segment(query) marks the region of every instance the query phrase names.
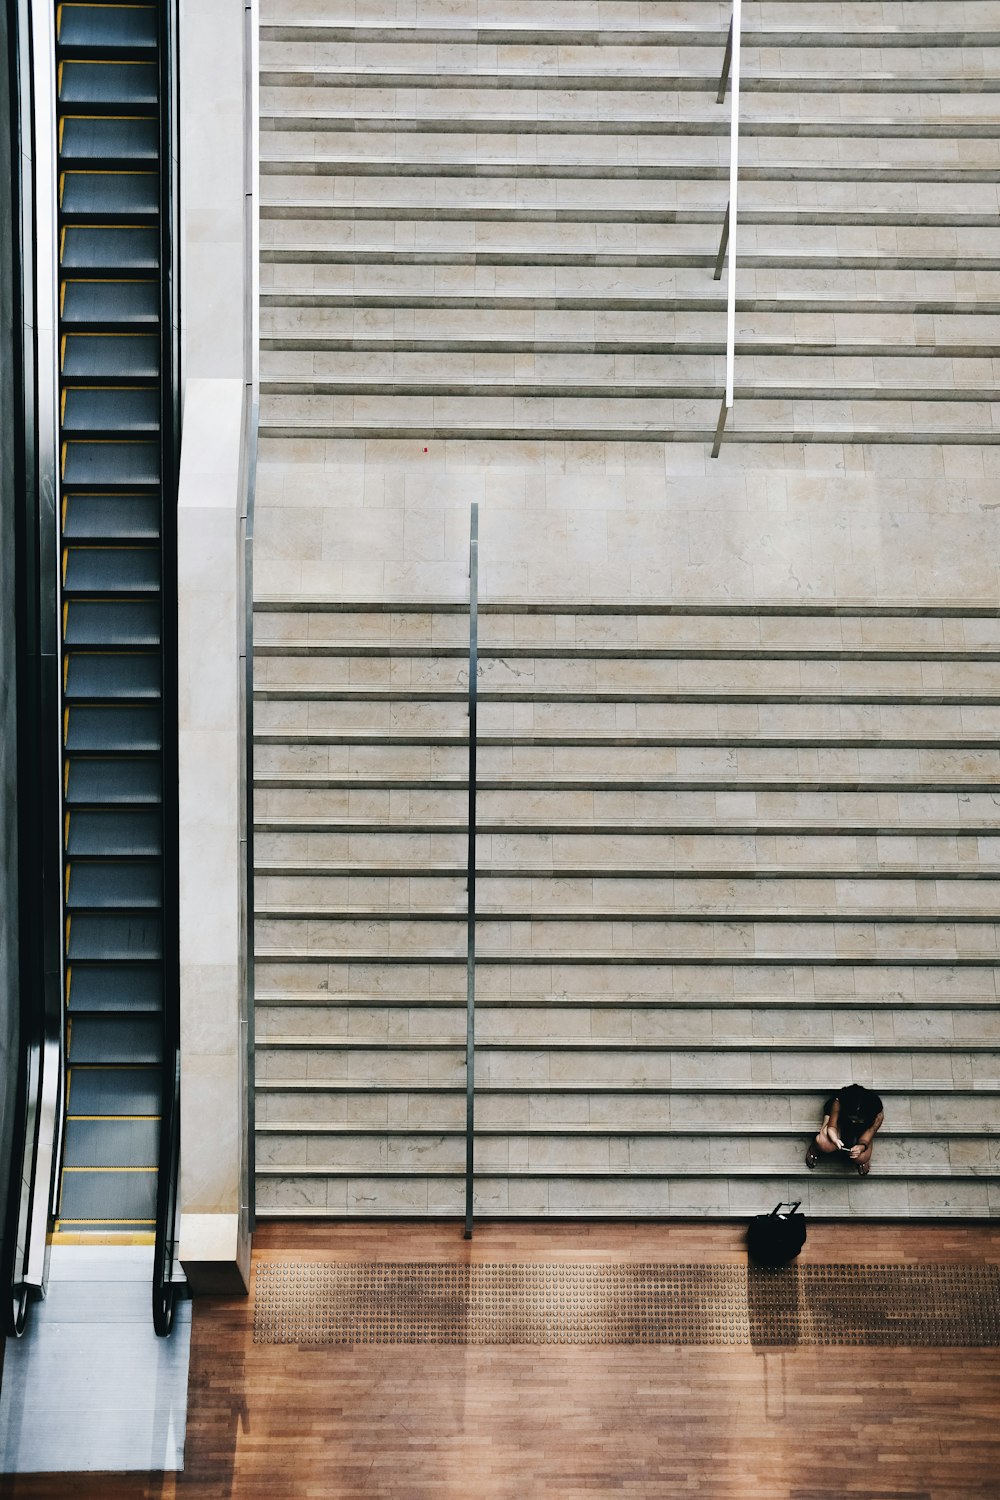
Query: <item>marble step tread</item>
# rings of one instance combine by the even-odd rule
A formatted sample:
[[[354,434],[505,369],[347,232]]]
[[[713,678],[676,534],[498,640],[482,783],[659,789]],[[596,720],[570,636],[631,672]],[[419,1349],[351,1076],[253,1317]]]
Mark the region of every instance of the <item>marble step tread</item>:
[[[565,291],[483,288],[416,291],[402,286],[391,292],[380,287],[266,288],[260,292],[262,309],[317,310],[399,308],[483,311],[487,310],[590,311],[612,314],[626,312],[703,313],[721,319],[726,315],[725,289],[706,278],[704,288],[671,296],[652,290],[618,294],[611,290]],[[930,294],[877,299],[857,291],[853,280],[841,293],[786,291],[779,296],[763,293],[737,296],[737,313],[839,313],[843,315],[873,314],[883,318],[908,314],[990,317],[1000,316],[1000,302],[984,293],[979,298]]]
[[[671,68],[654,71],[633,67],[617,69],[586,66],[578,59],[567,69],[512,67],[455,67],[449,54],[439,55],[433,68],[416,63],[361,61],[355,58],[338,65],[312,59],[307,62],[265,60],[258,75],[261,89],[373,89],[400,88],[433,92],[452,89],[468,90],[570,92],[598,91],[659,93],[704,92],[717,96],[721,66],[721,46],[718,68],[679,55]],[[818,62],[843,65],[835,50],[828,58],[825,49],[809,64],[789,56],[780,70],[769,67],[765,58],[743,59],[740,93],[897,94],[956,94],[974,97],[1000,91],[1000,80],[994,70],[962,68],[960,60],[936,58],[934,69],[919,73],[908,58],[897,68],[860,67],[852,76],[815,67]],[[276,104],[265,98],[265,110],[274,111]]]
[[[479,599],[479,614],[550,615],[575,616],[654,615],[728,618],[732,616],[806,618],[828,616],[832,619],[855,618],[897,618],[918,620],[956,618],[1000,619],[1000,604],[989,598],[944,597],[925,601],[916,597],[899,599],[841,598],[716,600],[694,597],[682,600],[629,598],[608,596],[586,600],[538,597],[534,599],[497,595]],[[323,613],[469,614],[468,599],[409,595],[377,597],[290,596],[260,594],[253,599],[254,612]]]
[[[327,425],[261,425],[261,438],[329,440],[425,440],[442,441],[472,440],[502,443],[527,443],[543,438],[549,443],[712,443],[716,430],[707,426],[685,426],[681,428],[645,428],[622,422],[617,426],[549,426],[539,423],[523,426],[488,426],[475,423],[428,423],[415,419],[408,423],[392,422],[331,423]],[[1000,429],[976,428],[872,428],[868,426],[842,426],[838,428],[818,428],[812,425],[799,428],[785,424],[767,430],[730,428],[726,446],[736,443],[777,444],[828,443],[872,446],[885,443],[911,447],[916,443],[942,447],[1000,447]]]
[[[715,427],[697,426],[647,428],[627,425],[554,426],[541,424],[514,426],[415,422],[379,421],[304,426],[262,425],[259,432],[262,440],[409,440],[431,439],[435,441],[472,440],[509,442],[590,442],[711,443],[714,439]],[[726,441],[730,448],[735,442],[775,445],[824,443],[872,446],[882,444],[974,447],[1000,445],[1000,430],[983,428],[957,429],[911,426],[904,429],[845,426],[821,428],[814,426],[795,427],[783,425],[766,430],[730,428]]]
[[[730,136],[730,123],[725,116],[691,112],[658,121],[619,117],[605,134],[604,121],[568,115],[541,120],[531,116],[484,119],[473,113],[448,119],[437,116],[399,120],[392,114],[375,115],[340,124],[332,117],[316,122],[312,133],[329,152],[344,149],[340,142],[365,134],[376,136],[393,133],[400,145],[412,145],[412,136],[470,138],[469,153],[476,154],[472,141],[481,134],[523,136],[537,141],[576,136],[589,141],[596,137],[646,142],[683,138],[711,140]],[[855,119],[840,117],[799,121],[791,117],[743,118],[740,137],[764,140],[886,140],[925,141],[996,140],[998,120],[984,111],[980,117],[929,121],[918,117],[903,120],[870,115]],[[298,152],[284,137],[306,132],[303,124],[291,131],[280,117],[263,128],[272,130],[274,154],[265,157],[271,172],[280,163],[280,169],[292,172],[315,160],[330,160],[303,146]]]
[[[880,1203],[876,1197],[864,1211],[857,1203],[809,1203],[809,1214],[812,1219],[840,1222],[929,1219],[944,1221],[988,1220],[995,1217],[995,1211],[984,1204],[952,1206],[945,1195],[943,1210],[934,1211],[922,1203],[917,1211]],[[260,1219],[309,1219],[326,1220],[332,1217],[422,1222],[428,1219],[460,1215],[461,1207],[457,1203],[419,1208],[397,1203],[387,1206],[374,1206],[368,1200],[353,1213],[342,1207],[336,1210],[326,1206],[280,1205],[274,1206],[257,1202],[255,1215]],[[572,1219],[601,1222],[626,1217],[629,1221],[647,1219],[659,1222],[667,1218],[746,1221],[748,1216],[768,1206],[765,1202],[734,1209],[727,1203],[688,1205],[670,1210],[637,1203],[624,1211],[620,1205],[613,1208],[573,1208]],[[502,1211],[488,1205],[477,1204],[475,1211],[478,1222],[527,1220],[533,1222],[546,1215],[544,1209],[533,1205],[525,1209],[505,1207]],[[785,1179],[775,1176],[776,1192]],[[569,1217],[568,1212],[557,1212],[556,1217]]]
[[[544,223],[548,222],[677,225],[710,225],[718,229],[725,205],[708,202],[701,205],[615,205],[597,204],[587,207],[555,203],[526,205],[501,199],[444,205],[388,204],[377,198],[345,204],[286,199],[261,206],[261,217],[264,222],[328,220],[414,222]],[[996,228],[995,213],[978,211],[973,204],[961,207],[941,205],[936,210],[900,208],[818,208],[806,205],[759,207],[752,203],[740,207],[740,222],[749,225],[839,226],[863,230],[871,227]],[[812,348],[816,340],[808,339],[803,346]]]
[[[888,951],[839,948],[835,951],[767,950],[740,951],[588,950],[565,950],[549,949],[520,952],[479,948],[477,964],[512,968],[567,966],[573,967],[734,968],[769,966],[800,969],[807,968],[996,968],[998,949],[965,950],[948,953],[930,952],[923,948],[901,948]],[[466,965],[464,942],[461,950],[420,948],[396,950],[381,948],[349,949],[342,946],[328,949],[286,947],[254,949],[259,963],[341,966],[346,964],[386,966]]]
[[[889,1015],[898,1010],[925,1012],[929,1015],[956,1010],[992,1010],[997,1003],[994,995],[957,997],[949,993],[940,997],[804,996],[775,995],[707,996],[702,995],[671,997],[625,994],[617,997],[603,992],[597,995],[479,996],[475,1002],[477,1013],[524,1008],[603,1010],[609,1009],[674,1011],[683,1010],[743,1011],[802,1010],[818,1014],[842,1010],[858,1014]],[[321,1007],[333,1010],[348,1010],[352,1007],[386,1010],[420,1008],[467,1010],[466,995],[415,995],[362,991],[256,991],[256,1007]]]
[[[712,777],[615,775],[611,765],[603,776],[578,777],[478,775],[475,785],[480,792],[495,791],[553,792],[557,791],[634,792],[687,792],[756,793],[760,792],[870,795],[877,793],[1000,793],[1000,780],[995,777],[911,777],[838,779],[833,777],[803,777],[763,778],[750,776]],[[370,775],[365,773],[261,772],[253,777],[256,790],[468,790],[468,777],[445,775]]]
[[[669,1180],[675,1178],[720,1178],[759,1179],[808,1180],[812,1174],[803,1164],[801,1172],[785,1167],[742,1167],[730,1165],[713,1169],[707,1163],[696,1166],[667,1166],[660,1172],[590,1167],[536,1167],[481,1168],[473,1174],[478,1178],[513,1180],[599,1178],[624,1182]],[[465,1180],[465,1166],[418,1165],[342,1166],[295,1164],[272,1166],[257,1163],[255,1177],[326,1178],[408,1178],[451,1177]],[[880,1178],[903,1180],[918,1178],[987,1181],[993,1174],[944,1164],[895,1164],[880,1161],[870,1174],[873,1182]]]
[[[520,398],[549,397],[576,399],[719,400],[719,384],[711,380],[701,385],[684,382],[669,384],[623,380],[617,383],[596,381],[569,383],[555,375],[549,381],[481,379],[393,379],[315,377],[311,375],[261,380],[262,397],[346,396],[365,397],[385,395],[417,398],[438,397]],[[795,384],[750,380],[739,384],[741,400],[825,401],[829,400],[990,403],[991,392],[980,385],[968,386],[952,383],[914,385],[802,382]],[[946,269],[959,270],[1000,269],[1000,261],[977,265],[952,263]],[[280,410],[272,413],[263,401],[263,420],[296,419]],[[793,263],[774,261],[775,267],[786,268]]]
[[[574,1125],[552,1124],[541,1126],[485,1126],[477,1124],[474,1133],[476,1138],[508,1138],[595,1137],[600,1139],[635,1136],[697,1138],[707,1137],[730,1138],[754,1137],[802,1139],[803,1128],[780,1124],[740,1124],[618,1125],[596,1124]],[[465,1125],[372,1126],[299,1121],[256,1123],[257,1134],[306,1136],[325,1135],[352,1137],[466,1137]],[[879,1131],[879,1141],[987,1140],[996,1137],[1000,1131],[995,1127],[981,1129],[948,1125],[901,1129],[886,1125]]]
[[[855,1038],[838,1037],[834,1039],[799,1038],[787,1039],[762,1038],[651,1040],[581,1037],[555,1038],[550,1036],[498,1038],[481,1038],[477,1043],[477,1054],[499,1051],[538,1050],[598,1052],[716,1053],[827,1052],[861,1051],[883,1054],[905,1054],[950,1053],[1000,1056],[1000,1039],[991,1042],[942,1040],[923,1043],[919,1040],[887,1041],[862,1035]],[[466,1050],[466,1036],[438,1037],[375,1037],[303,1035],[256,1036],[256,1050],[375,1051],[415,1051]]]
[[[532,1095],[617,1096],[624,1098],[634,1095],[702,1097],[712,1095],[751,1097],[764,1100],[802,1096],[822,1100],[822,1090],[814,1084],[786,1084],[638,1083],[620,1084],[589,1081],[585,1084],[556,1082],[532,1083],[476,1084],[476,1096],[496,1097]],[[375,1094],[466,1096],[466,1083],[426,1082],[350,1082],[331,1080],[279,1080],[258,1078],[255,1083],[256,1092],[352,1095],[370,1096]],[[943,1081],[915,1080],[904,1084],[879,1083],[878,1090],[883,1100],[923,1094],[937,1095],[944,1099],[987,1096],[1000,1098],[1000,1081],[955,1083]]]
[[[655,27],[646,26],[553,24],[551,14],[544,23],[501,21],[447,24],[388,19],[382,24],[314,19],[261,20],[261,42],[333,42],[422,43],[476,45],[511,44],[522,46],[537,44],[615,46],[726,47],[726,27],[676,23]],[[792,28],[743,26],[741,40],[748,52],[757,48],[788,47],[860,48],[1000,47],[1000,31],[987,29],[956,29],[943,25],[889,25],[882,22],[868,30],[834,30],[818,25]]]
[[[353,116],[347,112],[269,113],[261,117],[261,130],[278,134],[306,133],[335,139],[341,133],[461,135],[501,134],[602,136],[607,137],[658,137],[682,135],[729,136],[729,118],[721,117],[708,100],[703,114],[692,109],[667,117],[619,115],[614,118],[579,114],[542,116],[524,113],[504,115],[474,112],[401,116],[390,111]],[[763,137],[792,135],[805,138],[995,139],[1000,120],[985,110],[975,116],[911,117],[877,115],[841,116],[803,120],[794,116],[767,115],[743,116],[740,135]]]
[[[918,822],[882,820],[760,818],[706,821],[690,820],[619,819],[555,820],[482,818],[476,824],[478,834],[559,835],[654,835],[751,836],[773,834],[808,836],[989,837],[1000,833],[1000,823],[969,819],[945,821],[925,820]],[[290,832],[401,834],[467,832],[469,825],[465,819],[304,817],[256,818],[254,828],[262,832]]]
[[[713,734],[690,733],[584,732],[569,729],[558,732],[477,733],[479,747],[654,748],[819,749],[996,750],[997,735],[965,732],[954,735],[914,733],[902,737],[874,729],[869,732],[844,731],[833,734],[824,731],[811,734],[721,732]],[[443,731],[423,732],[388,727],[383,730],[255,730],[254,743],[264,745],[347,745],[468,746],[468,734]]]
[[[978,926],[1000,924],[1000,910],[951,908],[887,907],[852,907],[839,903],[834,909],[813,907],[739,908],[705,907],[679,910],[675,906],[653,909],[624,906],[549,907],[538,905],[527,908],[479,902],[475,911],[478,922],[576,922],[591,923],[616,922],[690,925],[713,923],[847,924],[852,927],[874,923],[926,925],[973,924]],[[257,904],[254,911],[257,920],[401,922],[444,922],[465,921],[469,912],[465,901],[460,905],[437,908],[422,906],[401,907],[348,905],[334,906]]]
[[[352,178],[457,178],[544,181],[581,180],[613,183],[637,181],[714,183],[728,181],[728,167],[711,161],[664,160],[656,162],[530,160],[514,157],[484,159],[476,157],[438,158],[339,154],[335,156],[302,158],[261,156],[260,165],[261,179],[338,177],[348,183]],[[922,163],[895,164],[873,163],[869,160],[826,162],[796,159],[744,163],[740,170],[741,182],[937,183],[994,184],[1000,181],[1000,168],[996,165],[965,165]],[[260,189],[269,202],[274,190],[267,184]]]
[[[476,696],[483,703],[647,703],[713,705],[740,704],[834,705],[847,704],[936,706],[1000,706],[1000,691],[986,691],[969,688],[961,691],[931,690],[926,691],[886,688],[876,691],[864,691],[846,686],[840,690],[754,688],[747,691],[723,687],[708,691],[680,688],[649,689],[635,686],[624,690],[557,686],[539,687],[510,686],[491,688],[479,685]],[[432,702],[467,702],[469,688],[439,688],[428,685],[397,686],[295,683],[254,685],[254,698],[259,701]]]
[[[761,642],[720,646],[678,642],[649,645],[624,643],[617,645],[499,641],[480,638],[477,648],[480,659],[537,659],[615,661],[728,661],[915,662],[1000,662],[1000,645],[965,646],[803,645],[796,648]],[[296,640],[271,639],[254,641],[254,657],[322,657],[468,659],[468,644],[443,644],[388,639],[359,641],[317,638]]]
[[[749,864],[745,865],[644,864],[639,862],[620,867],[593,862],[583,866],[490,864],[476,867],[477,877],[495,879],[648,879],[661,880],[710,879],[823,881],[840,878],[859,880],[905,879],[922,881],[964,879],[981,882],[1000,878],[1000,866],[977,861],[973,864],[937,864],[921,866],[875,862],[868,866],[826,863],[819,871],[794,865]],[[468,877],[466,863],[429,863],[417,860],[410,864],[397,860],[342,863],[317,861],[286,862],[258,859],[253,872],[259,877],[278,876]]]

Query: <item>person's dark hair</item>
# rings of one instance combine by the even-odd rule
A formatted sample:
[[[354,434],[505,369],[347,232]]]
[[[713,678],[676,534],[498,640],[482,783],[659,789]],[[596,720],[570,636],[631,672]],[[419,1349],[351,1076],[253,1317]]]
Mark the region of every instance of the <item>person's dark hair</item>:
[[[859,1123],[868,1121],[870,1115],[874,1117],[869,1103],[870,1091],[859,1085],[853,1084],[841,1090],[839,1097],[840,1101],[840,1118]]]

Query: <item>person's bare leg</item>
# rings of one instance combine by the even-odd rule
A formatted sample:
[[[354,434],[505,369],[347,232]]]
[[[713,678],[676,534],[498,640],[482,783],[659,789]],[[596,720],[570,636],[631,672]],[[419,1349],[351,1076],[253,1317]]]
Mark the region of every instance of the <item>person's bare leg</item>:
[[[818,1163],[821,1154],[831,1154],[839,1149],[829,1137],[828,1132],[830,1116],[825,1114],[820,1130],[814,1138],[809,1147],[805,1160],[807,1167],[812,1168]]]
[[[852,1160],[855,1162],[857,1171],[859,1176],[866,1176],[870,1173],[873,1142],[868,1142],[857,1156],[852,1155]]]

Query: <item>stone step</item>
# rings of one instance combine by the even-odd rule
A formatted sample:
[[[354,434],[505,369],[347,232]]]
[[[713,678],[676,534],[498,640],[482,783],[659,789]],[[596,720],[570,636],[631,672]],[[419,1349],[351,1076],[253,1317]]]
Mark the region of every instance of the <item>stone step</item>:
[[[551,93],[543,92],[529,111],[519,90],[509,90],[511,97],[419,86],[412,91],[413,105],[403,110],[375,92],[360,90],[356,114],[326,98],[320,107],[310,107],[287,95],[279,108],[266,108],[261,117],[262,147],[279,153],[287,146],[289,134],[307,136],[307,143],[354,130],[364,133],[390,131],[406,139],[415,133],[468,134],[573,134],[615,137],[677,134],[692,128],[728,133],[730,117],[719,106],[707,78],[704,86],[657,89],[654,108],[626,96],[609,109],[607,98],[582,91],[557,104]],[[976,93],[966,97],[944,90],[934,93],[932,79],[911,93],[851,92],[849,85],[835,93],[783,86],[786,80],[758,74],[741,100],[741,136],[769,130],[784,134],[870,131],[873,137],[884,131],[939,137],[950,131],[988,131],[998,117],[996,94]]]
[[[558,1046],[577,1040],[600,1046],[607,1040],[616,1046],[741,1044],[757,1049],[795,1044],[849,1045],[954,1046],[976,1043],[997,1047],[994,1007],[986,1003],[939,1010],[930,1006],[896,1009],[890,1001],[872,1009],[856,1001],[852,1007],[755,1006],[675,1007],[668,1005],[601,1004],[592,1000],[553,1005],[542,1002],[500,1005],[481,999],[475,1007],[477,1045]],[[264,1045],[272,1037],[291,1046],[290,1037],[305,1046],[308,1039],[332,1046],[347,1038],[356,1046],[370,1039],[389,1046],[398,1041],[422,1045],[426,1036],[453,1045],[465,1045],[466,1007],[460,1002],[383,1005],[377,995],[350,1004],[324,1004],[315,995],[312,1002],[268,1004],[258,1000],[255,1027],[257,1045]]]
[[[625,1179],[685,1176],[695,1173],[767,1173],[799,1175],[804,1155],[803,1137],[707,1137],[665,1132],[659,1136],[597,1133],[566,1134],[553,1132],[542,1136],[478,1135],[475,1144],[476,1175],[577,1175]],[[356,1173],[432,1172],[436,1169],[465,1173],[465,1134],[398,1131],[344,1134],[312,1133],[273,1136],[263,1129],[256,1140],[256,1172],[267,1175],[340,1176]],[[1000,1159],[996,1143],[979,1136],[958,1140],[938,1136],[892,1137],[883,1130],[873,1158],[876,1176],[926,1178],[988,1178],[995,1175]],[[823,1175],[842,1175],[850,1168],[840,1162],[822,1166]]]
[[[822,1021],[828,1011],[834,1019],[840,1010],[874,1019],[887,1012],[894,1018],[898,1009],[905,1019],[914,1010],[934,1015],[954,1010],[993,1012],[995,993],[992,987],[985,993],[906,994],[897,992],[864,994],[799,994],[725,993],[720,987],[715,993],[663,996],[630,991],[618,995],[607,991],[597,999],[589,993],[529,994],[496,993],[479,987],[476,1007],[478,1015],[512,1009],[543,1010],[557,1014],[566,1010],[589,1009],[620,1011],[663,1010],[667,1013],[710,1010],[730,1017],[734,1011],[815,1011]],[[299,1026],[299,1017],[314,1010],[324,1015],[349,1013],[355,1008],[386,1016],[399,1009],[465,1013],[468,1001],[464,987],[441,993],[412,993],[398,987],[387,992],[298,990],[270,991],[258,988],[256,998],[260,1012],[290,1013]],[[744,1028],[746,1021],[734,1018],[732,1025]]]
[[[822,1103],[830,1087],[828,1080],[818,1085],[798,1079],[778,1084],[768,1081],[729,1083],[711,1079],[696,1085],[644,1081],[626,1088],[598,1080],[583,1086],[568,1081],[501,1085],[476,1078],[476,1122],[492,1128],[591,1123],[617,1127],[625,1124],[682,1125],[689,1129],[712,1123],[728,1128],[748,1116],[806,1132],[818,1128]],[[346,1123],[383,1124],[391,1107],[393,1124],[465,1124],[466,1082],[385,1082],[374,1092],[370,1082],[317,1079],[276,1080],[264,1078],[258,1083],[266,1112],[259,1118],[289,1121],[292,1117]],[[916,1078],[904,1082],[880,1079],[877,1085],[889,1118],[896,1126],[935,1129],[950,1125],[995,1133],[1000,1085],[979,1081],[949,1082]],[[864,1074],[868,1086],[874,1087],[873,1074]]]
[[[476,1173],[538,1173],[673,1177],[693,1173],[765,1172],[798,1174],[803,1168],[804,1142],[801,1134],[770,1132],[689,1133],[669,1130],[634,1133],[590,1128],[574,1131],[476,1133],[475,1157]],[[465,1173],[465,1132],[408,1131],[302,1130],[275,1131],[275,1127],[261,1127],[256,1134],[257,1172],[315,1175],[442,1169]],[[873,1154],[877,1176],[995,1176],[1000,1160],[1000,1142],[967,1133],[962,1137],[933,1133],[901,1135],[882,1130]],[[839,1161],[822,1165],[823,1174],[844,1172],[846,1163]]]
[[[778,654],[717,650],[689,655],[688,648],[567,645],[510,647],[486,640],[480,651],[477,679],[481,693],[533,688],[564,696],[575,688],[620,694],[625,689],[699,692],[699,698],[726,700],[736,693],[747,699],[757,690],[786,695],[790,692],[851,698],[876,695],[885,701],[991,701],[1000,695],[1000,651],[952,653],[936,662],[929,653],[910,653],[909,659],[889,650],[873,655],[858,649],[848,658],[842,651],[811,660],[786,648]],[[328,688],[337,691],[393,687],[418,695],[426,688],[468,691],[468,644],[459,642],[450,647],[385,644],[342,652],[336,643],[302,643],[301,649],[289,650],[289,642],[278,642],[255,657],[254,684],[261,689]]]
[[[736,835],[628,831],[612,835],[606,829],[573,833],[545,828],[537,830],[502,829],[478,834],[477,861],[488,871],[499,866],[516,870],[523,861],[535,866],[541,858],[551,862],[555,869],[636,861],[658,868],[680,864],[694,873],[708,873],[722,866],[750,877],[759,862],[781,865],[804,875],[823,875],[828,864],[849,865],[861,873],[887,873],[894,863],[907,868],[918,859],[932,875],[939,861],[954,863],[962,856],[972,867],[980,855],[992,863],[1000,850],[996,837],[965,833],[946,836],[900,829],[878,831],[869,827],[852,836],[831,828],[810,837],[777,828]],[[303,862],[356,859],[361,862],[386,861],[420,864],[443,861],[463,864],[467,855],[466,831],[462,825],[383,826],[342,820],[334,826],[295,828],[284,824],[256,825],[256,851],[260,861]]]
[[[628,746],[478,745],[478,784],[505,783],[581,786],[614,778],[615,783],[674,787],[678,789],[751,790],[914,791],[980,789],[998,779],[997,752],[931,752],[875,749],[861,756],[850,750],[816,750],[803,770],[799,750],[774,748],[732,755],[724,751]],[[399,735],[374,743],[306,743],[265,740],[256,746],[257,782],[262,786],[318,781],[395,784],[431,778],[445,785],[465,781],[468,764],[468,742],[414,744]]]
[[[954,1177],[950,1174],[884,1173],[880,1177],[815,1180],[818,1174],[729,1173],[724,1176],[699,1175],[636,1179],[520,1174],[477,1178],[474,1205],[478,1217],[531,1218],[548,1215],[587,1218],[629,1217],[742,1218],[772,1209],[775,1200],[801,1201],[810,1218],[989,1218],[996,1213],[995,1187],[984,1179]],[[257,1213],[263,1217],[353,1215],[364,1217],[461,1217],[464,1205],[464,1177],[460,1174],[403,1173],[400,1169],[393,1180],[386,1176],[313,1177],[284,1173],[264,1174],[258,1184]]]

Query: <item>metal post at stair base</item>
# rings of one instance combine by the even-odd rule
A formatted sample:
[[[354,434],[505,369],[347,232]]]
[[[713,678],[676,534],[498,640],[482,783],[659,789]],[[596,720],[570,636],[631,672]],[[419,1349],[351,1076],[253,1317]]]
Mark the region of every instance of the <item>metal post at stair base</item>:
[[[724,395],[721,405],[711,455],[714,459],[718,457],[722,442],[730,407]]]
[[[712,279],[720,280],[729,241],[730,223],[730,204],[727,202],[720,240],[720,246]]]
[[[475,1118],[475,972],[476,950],[476,768],[477,729],[478,616],[478,502],[472,502],[470,510],[470,542],[469,575],[470,579],[468,689],[468,826],[467,849],[467,1026],[466,1049],[466,1149],[464,1238],[472,1239],[474,1224]]]

